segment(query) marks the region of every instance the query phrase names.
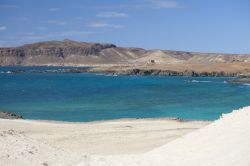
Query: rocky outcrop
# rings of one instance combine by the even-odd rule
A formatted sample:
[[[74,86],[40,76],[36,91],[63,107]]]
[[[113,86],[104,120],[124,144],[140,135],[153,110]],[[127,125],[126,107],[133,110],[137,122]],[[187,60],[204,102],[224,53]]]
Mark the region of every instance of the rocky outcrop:
[[[0,112],[0,119],[23,119],[23,117],[15,114],[14,113],[6,112]]]
[[[94,68],[90,67],[86,67],[82,68],[78,68],[64,69],[59,69],[41,70],[43,69],[35,70],[14,70],[10,72],[13,73],[102,73],[116,75],[138,75],[147,76],[151,75],[152,76],[183,76],[202,77],[234,77],[239,75],[240,73],[235,72],[231,73],[223,72],[224,71],[218,72],[197,72],[192,70],[178,71],[171,70],[151,69],[141,69],[137,68],[124,70],[101,70],[99,71]]]
[[[249,84],[250,86],[250,75],[240,75],[238,78],[226,81],[229,83],[238,84]]]
[[[152,76],[182,76],[203,77],[237,77],[237,79],[231,80],[227,82],[234,83],[239,83],[243,82],[246,83],[250,82],[250,77],[248,77],[246,73],[242,74],[242,71],[219,71],[202,71],[189,69],[185,69],[181,71],[174,70],[168,69],[161,69],[153,68],[155,69],[135,68],[129,68],[118,66],[120,67],[110,67],[112,68],[106,67],[76,67],[67,69],[34,69],[30,70],[30,69],[25,70],[25,69],[19,70],[21,69],[13,70],[9,71],[9,73],[17,74],[20,73],[98,73],[112,75],[131,75]]]
[[[129,70],[111,71],[105,71],[106,73],[116,75],[138,75],[149,76],[147,75],[156,76],[184,76],[201,77],[225,77],[233,77],[238,75],[238,73],[234,73],[218,72],[198,72],[190,70],[180,71],[167,70],[153,69],[129,69]]]
[[[177,51],[155,50],[147,50],[139,48],[128,48],[118,47],[114,44],[96,43],[79,42],[66,39],[67,40],[61,41],[54,41],[42,42],[24,45],[19,47],[5,48],[0,48],[0,66],[19,65],[34,65],[81,65],[110,64],[143,64],[154,61],[157,64],[165,64],[188,63],[213,63],[236,62],[250,62],[250,55],[232,54],[215,54],[207,53],[187,52]]]

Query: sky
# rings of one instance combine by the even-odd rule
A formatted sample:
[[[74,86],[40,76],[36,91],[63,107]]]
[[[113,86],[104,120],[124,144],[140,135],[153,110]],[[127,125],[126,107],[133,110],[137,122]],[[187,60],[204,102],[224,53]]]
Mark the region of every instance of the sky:
[[[250,0],[0,0],[0,47],[18,46],[23,44],[41,41],[70,39],[79,41],[112,43],[119,46],[130,47],[138,47],[148,49],[155,49],[174,50],[204,52],[239,53],[250,53]]]

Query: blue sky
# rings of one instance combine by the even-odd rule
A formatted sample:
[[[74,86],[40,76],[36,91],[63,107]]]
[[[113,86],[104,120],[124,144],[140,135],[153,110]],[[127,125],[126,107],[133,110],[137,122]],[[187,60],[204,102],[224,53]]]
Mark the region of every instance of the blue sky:
[[[13,46],[40,41],[69,39],[81,41],[102,42],[114,43],[119,46],[132,47],[140,47],[148,49],[158,48],[159,49],[210,52],[237,53],[250,53],[250,0],[0,0],[0,47]]]

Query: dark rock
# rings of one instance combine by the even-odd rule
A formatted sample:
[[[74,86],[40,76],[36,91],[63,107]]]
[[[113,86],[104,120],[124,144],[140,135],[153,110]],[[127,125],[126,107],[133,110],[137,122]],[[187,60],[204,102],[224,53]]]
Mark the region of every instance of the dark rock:
[[[136,69],[131,69],[119,71],[108,71],[105,73],[120,75],[141,75],[145,76],[150,75],[169,76],[184,76],[201,77],[222,77],[220,76],[226,77],[230,77],[238,75],[236,74],[238,73],[234,73],[216,72],[203,72],[199,73],[191,70],[188,70],[181,72],[169,70],[151,69],[142,69],[134,68]]]
[[[23,117],[15,114],[14,113],[6,112],[0,112],[0,119],[23,119]]]
[[[250,84],[250,77],[242,77],[244,78],[239,78],[231,80],[226,81],[229,83],[240,84]]]

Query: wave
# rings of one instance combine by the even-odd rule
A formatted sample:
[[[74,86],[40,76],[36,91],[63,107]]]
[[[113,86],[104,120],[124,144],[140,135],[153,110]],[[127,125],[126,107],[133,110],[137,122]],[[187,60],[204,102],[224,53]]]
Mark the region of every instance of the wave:
[[[211,81],[206,81],[192,80],[186,80],[184,81],[195,83],[204,83],[213,82]]]
[[[107,74],[104,76],[108,76],[115,77],[119,75],[114,74]]]
[[[114,74],[97,74],[96,75],[102,76],[115,77],[119,75]]]
[[[0,73],[5,74],[10,74],[14,72],[9,71],[1,71]]]

